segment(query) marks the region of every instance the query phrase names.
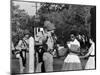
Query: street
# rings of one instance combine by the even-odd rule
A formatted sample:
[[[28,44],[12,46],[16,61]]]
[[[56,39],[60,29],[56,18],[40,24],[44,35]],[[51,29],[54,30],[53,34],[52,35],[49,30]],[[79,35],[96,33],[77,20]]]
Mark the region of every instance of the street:
[[[54,72],[60,72],[62,68],[63,62],[65,58],[66,57],[60,57],[58,58],[54,57],[54,59],[53,68]],[[10,72],[15,73],[20,73],[20,68],[18,59],[14,58],[12,58],[12,59],[11,63],[12,62],[11,66],[12,70],[11,68],[12,71]],[[87,61],[87,59],[81,59],[81,61],[83,69],[84,69],[85,65]],[[25,72],[24,71],[24,73],[25,73]]]

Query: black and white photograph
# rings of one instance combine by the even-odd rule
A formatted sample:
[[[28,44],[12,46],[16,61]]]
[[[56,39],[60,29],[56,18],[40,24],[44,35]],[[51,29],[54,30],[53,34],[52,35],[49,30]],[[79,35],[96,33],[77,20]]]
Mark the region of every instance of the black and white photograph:
[[[71,4],[67,3],[63,3],[43,2],[32,1],[16,0],[11,0],[10,11],[11,16],[10,17],[10,26],[11,30],[10,33],[11,37],[10,42],[10,65],[11,73],[12,75],[23,74],[45,73],[58,72],[64,72],[71,71],[69,72],[75,71],[92,70],[96,70],[96,6],[94,5]]]

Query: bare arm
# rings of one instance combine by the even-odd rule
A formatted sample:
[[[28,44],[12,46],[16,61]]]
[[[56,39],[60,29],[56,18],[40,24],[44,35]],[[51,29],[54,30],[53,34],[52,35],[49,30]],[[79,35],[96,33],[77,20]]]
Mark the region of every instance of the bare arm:
[[[92,48],[92,44],[91,47],[89,49],[88,53],[84,56],[80,56],[80,58],[84,58],[89,56],[93,50]]]

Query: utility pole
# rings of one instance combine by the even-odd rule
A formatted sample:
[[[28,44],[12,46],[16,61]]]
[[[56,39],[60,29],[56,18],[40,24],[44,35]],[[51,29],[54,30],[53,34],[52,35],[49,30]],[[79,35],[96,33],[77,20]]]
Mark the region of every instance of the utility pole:
[[[37,14],[37,1],[36,3],[36,16]]]

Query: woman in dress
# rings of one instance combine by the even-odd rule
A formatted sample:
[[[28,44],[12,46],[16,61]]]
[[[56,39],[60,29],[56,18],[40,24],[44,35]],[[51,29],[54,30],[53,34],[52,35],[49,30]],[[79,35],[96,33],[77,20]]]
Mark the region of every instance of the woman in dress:
[[[84,58],[89,57],[89,58],[86,64],[85,69],[95,69],[95,43],[90,39],[89,41],[91,45],[89,49],[87,54],[85,56],[81,56],[80,58]]]
[[[67,57],[65,58],[62,70],[64,71],[65,69],[65,71],[68,70],[81,70],[82,69],[81,62],[79,58],[78,54],[80,51],[79,52],[80,44],[73,34],[71,34],[71,41],[67,44],[69,48],[69,53]]]

